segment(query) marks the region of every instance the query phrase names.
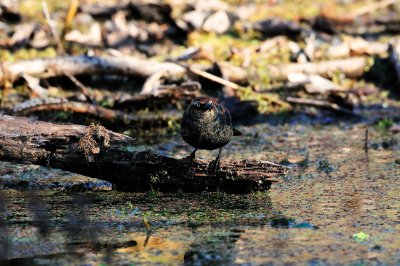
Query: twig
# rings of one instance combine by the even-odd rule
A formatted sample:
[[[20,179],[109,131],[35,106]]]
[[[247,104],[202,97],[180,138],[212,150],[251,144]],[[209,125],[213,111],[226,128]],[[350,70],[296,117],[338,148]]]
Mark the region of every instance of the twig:
[[[52,34],[56,42],[57,46],[57,50],[58,54],[64,55],[65,52],[61,42],[61,40],[57,32],[56,27],[54,20],[52,20],[49,12],[48,9],[46,1],[42,1],[42,6],[43,12],[45,16],[47,22],[50,28]]]
[[[93,99],[91,98],[89,89],[77,79],[67,71],[64,71],[65,75],[78,87],[80,88],[82,93],[85,97],[87,102],[94,103]]]
[[[392,4],[394,4],[399,1],[397,0],[382,0],[384,1],[376,2],[375,2],[369,5],[363,7],[351,13],[350,16],[354,18],[371,12],[376,10],[379,9],[383,8]]]
[[[225,79],[219,77],[205,71],[189,66],[190,67],[187,67],[188,70],[193,73],[200,76],[218,83],[225,86],[229,87],[236,90],[243,90],[245,89],[237,84]]]

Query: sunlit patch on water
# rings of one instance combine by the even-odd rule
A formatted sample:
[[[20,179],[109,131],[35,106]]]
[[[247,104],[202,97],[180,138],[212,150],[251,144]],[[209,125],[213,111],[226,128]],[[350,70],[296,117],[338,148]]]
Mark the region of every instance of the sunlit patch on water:
[[[130,247],[117,249],[115,253],[123,253],[128,256],[125,258],[130,261],[134,261],[154,263],[169,264],[182,264],[184,261],[184,255],[189,243],[187,242],[173,240],[166,238],[160,237],[158,233],[154,236],[141,233],[132,233],[127,236],[128,239],[132,239],[137,244]]]

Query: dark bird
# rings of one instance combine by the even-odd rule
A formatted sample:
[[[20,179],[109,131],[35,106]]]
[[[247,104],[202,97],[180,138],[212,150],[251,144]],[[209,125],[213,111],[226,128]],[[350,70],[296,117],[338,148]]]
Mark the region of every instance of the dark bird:
[[[181,135],[184,141],[195,148],[191,154],[190,159],[194,160],[197,149],[202,149],[213,150],[219,148],[218,154],[212,165],[214,165],[215,169],[219,169],[219,165],[222,147],[229,143],[233,136],[242,135],[239,131],[233,128],[230,114],[227,108],[217,103],[211,97],[198,97],[192,101],[184,113],[181,122]]]

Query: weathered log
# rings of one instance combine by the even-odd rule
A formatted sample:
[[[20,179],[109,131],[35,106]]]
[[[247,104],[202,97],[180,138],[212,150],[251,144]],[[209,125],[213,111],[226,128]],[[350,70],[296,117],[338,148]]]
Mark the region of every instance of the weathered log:
[[[156,61],[141,59],[133,57],[116,57],[106,56],[100,57],[79,55],[81,56],[75,56],[37,59],[31,60],[24,60],[13,62],[5,62],[0,65],[0,81],[6,79],[13,81],[25,74],[33,76],[45,78],[59,76],[64,76],[66,72],[73,76],[80,75],[103,74],[110,74],[133,75],[145,78],[155,73],[163,70],[167,71],[173,77],[182,76],[186,70],[182,67],[176,64],[168,62],[161,63]]]
[[[354,57],[350,58],[336,60],[332,60],[313,63],[309,62],[305,63],[295,63],[276,65],[269,65],[266,70],[273,80],[278,79],[287,79],[288,75],[293,73],[316,74],[325,77],[330,77],[338,72],[341,73],[350,78],[355,78],[359,77],[364,74],[366,68],[370,63],[367,57]]]
[[[158,72],[167,71],[169,76],[172,78],[180,77],[186,73],[186,69],[178,64],[167,62],[159,62],[131,57],[112,57],[108,56],[100,57],[78,56],[47,58],[29,60],[25,60],[13,62],[5,62],[0,65],[0,80],[9,80],[14,81],[24,75],[28,75],[42,78],[46,78],[66,75],[66,73],[73,76],[81,75],[106,74],[133,75],[146,78]],[[325,61],[314,63],[294,63],[286,64],[268,65],[265,70],[269,75],[271,80],[287,80],[287,76],[293,73],[316,74],[326,77],[331,76],[339,71],[351,78],[359,77],[364,74],[365,69],[368,65],[369,61],[367,57],[353,57],[345,59]],[[237,82],[244,83],[248,82],[248,75],[243,74],[238,75],[239,67],[233,72],[225,69],[229,68],[225,63],[221,68],[228,80],[233,80]]]
[[[349,37],[342,42],[338,44],[334,44],[329,47],[326,51],[317,51],[314,56],[319,59],[328,58],[332,59],[339,58],[347,58],[357,56],[361,56],[365,55],[370,56],[377,56],[386,54],[388,50],[388,45],[385,43],[381,43],[377,41],[371,41],[364,39],[360,37],[354,38]]]
[[[324,77],[331,77],[338,73],[343,73],[346,77],[353,78],[361,77],[365,73],[365,69],[369,66],[370,60],[366,57],[353,57],[349,58],[316,62],[278,64],[270,64],[265,67],[264,72],[269,76],[270,80],[279,80],[283,81],[287,80],[289,75],[295,73],[301,73],[309,75],[315,74]],[[228,63],[220,64],[224,76],[229,80],[234,80],[239,83],[245,83],[249,78],[244,68],[242,74],[238,74],[240,68],[236,67],[235,73],[229,70]]]
[[[118,189],[134,191],[141,191],[153,188],[163,191],[171,191],[180,189],[184,191],[218,190],[239,193],[268,189],[277,175],[286,173],[287,168],[268,162],[250,160],[240,161],[221,161],[221,170],[217,174],[208,172],[209,161],[197,160],[190,162],[186,159],[177,159],[155,154],[149,151],[138,152],[134,151],[129,151],[128,146],[132,146],[135,142],[130,137],[107,130],[101,126],[63,125],[37,121],[30,121],[29,119],[2,115],[0,119],[0,160],[31,163],[58,168],[103,179],[112,182]]]

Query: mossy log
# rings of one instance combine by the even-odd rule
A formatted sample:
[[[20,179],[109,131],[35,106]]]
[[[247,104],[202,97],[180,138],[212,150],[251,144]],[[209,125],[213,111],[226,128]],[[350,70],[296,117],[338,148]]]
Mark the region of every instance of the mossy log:
[[[240,161],[221,161],[221,169],[217,174],[208,172],[209,161],[197,160],[190,162],[186,159],[177,159],[155,154],[150,151],[129,151],[128,147],[134,145],[134,140],[127,136],[110,131],[99,125],[93,125],[89,126],[56,124],[38,121],[31,121],[25,118],[1,115],[0,120],[0,160],[30,163],[63,169],[112,182],[119,190],[142,191],[153,189],[158,189],[162,191],[174,191],[178,190],[194,192],[206,190],[213,191],[224,191],[234,193],[246,193],[252,191],[267,190],[278,175],[286,173],[287,168],[268,162],[250,160]]]

